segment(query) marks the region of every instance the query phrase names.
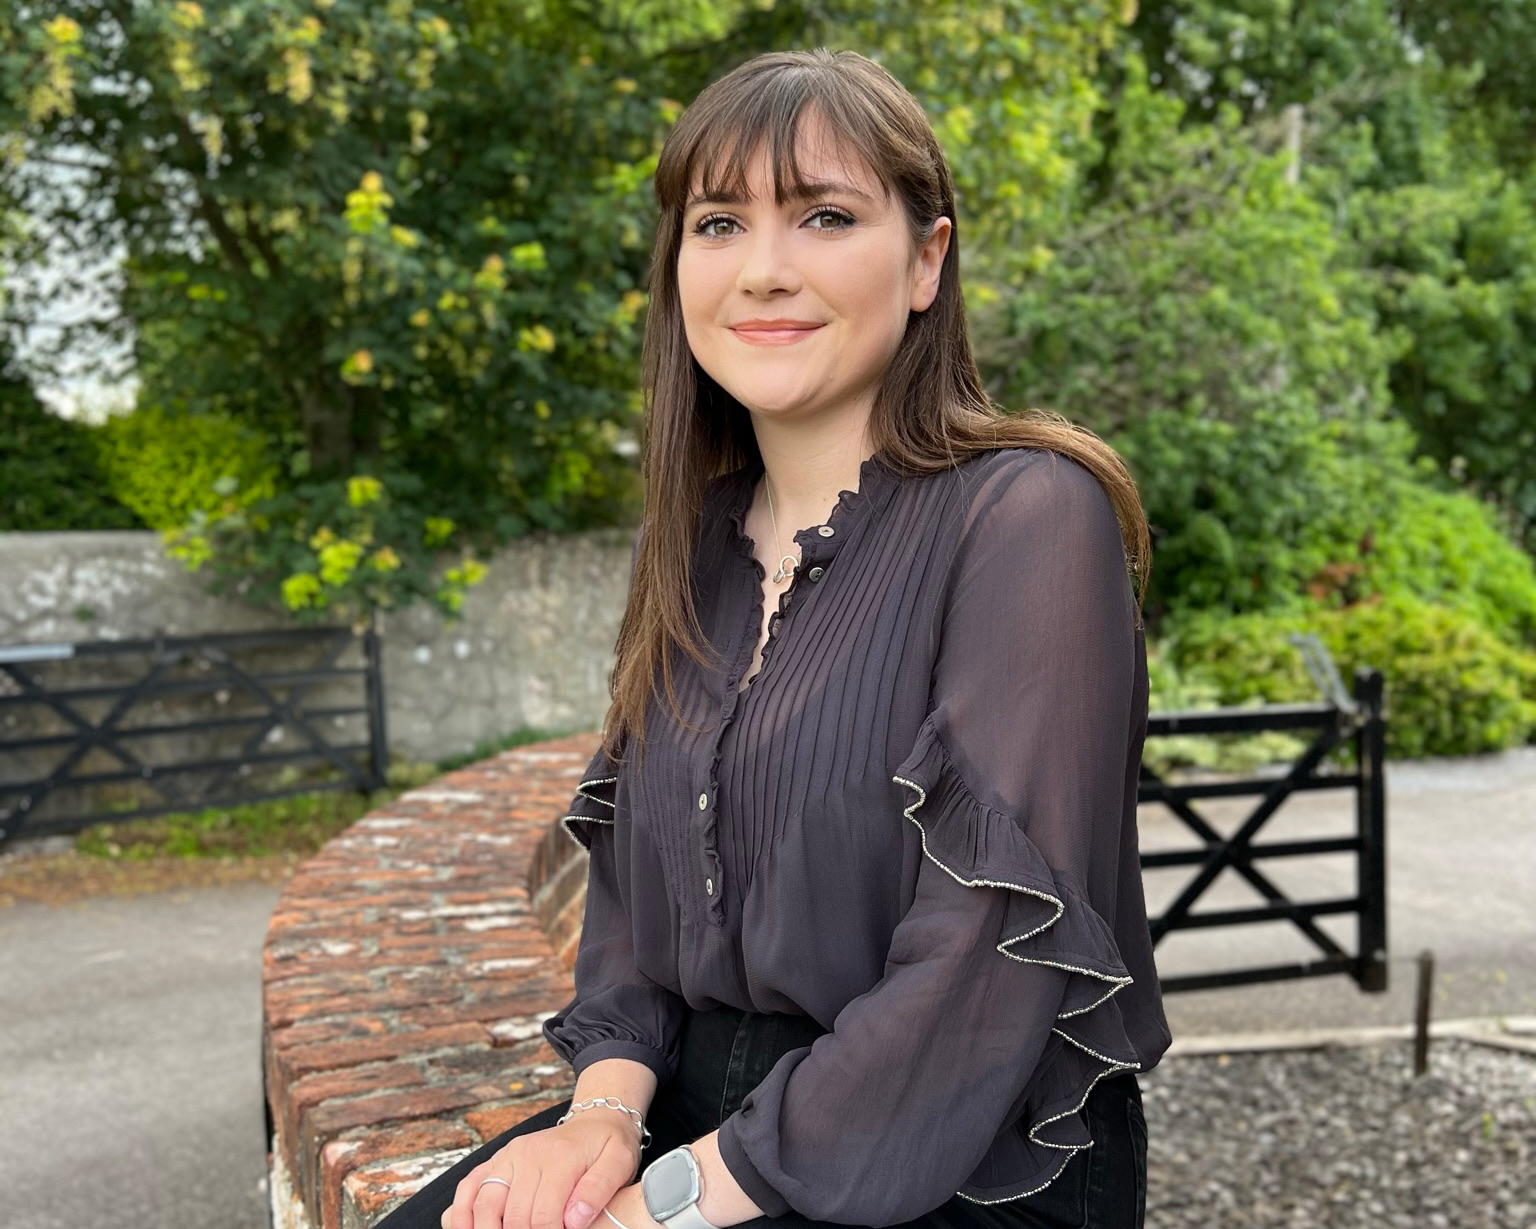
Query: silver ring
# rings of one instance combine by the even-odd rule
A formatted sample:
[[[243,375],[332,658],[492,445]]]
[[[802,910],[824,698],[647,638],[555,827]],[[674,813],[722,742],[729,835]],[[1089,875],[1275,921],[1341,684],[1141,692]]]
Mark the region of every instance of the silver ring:
[[[504,1179],[496,1176],[491,1176],[482,1180],[480,1184],[481,1189],[485,1185],[492,1183],[499,1183],[511,1189],[511,1183]]]

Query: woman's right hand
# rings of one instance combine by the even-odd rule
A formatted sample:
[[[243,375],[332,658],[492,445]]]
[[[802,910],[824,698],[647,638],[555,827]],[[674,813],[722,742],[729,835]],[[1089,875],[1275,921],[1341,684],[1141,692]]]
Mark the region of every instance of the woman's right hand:
[[[487,1161],[474,1168],[458,1183],[454,1201],[441,1217],[442,1229],[587,1229],[617,1192],[635,1179],[642,1151],[640,1135],[629,1116],[598,1107],[580,1112],[560,1125],[516,1136]],[[510,1185],[484,1181],[491,1177],[501,1178]]]

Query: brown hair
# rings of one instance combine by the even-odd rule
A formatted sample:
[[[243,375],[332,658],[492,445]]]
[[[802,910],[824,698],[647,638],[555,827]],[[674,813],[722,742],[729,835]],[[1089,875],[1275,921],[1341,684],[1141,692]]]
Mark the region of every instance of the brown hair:
[[[643,746],[643,713],[652,694],[661,695],[681,724],[671,671],[674,649],[707,666],[709,645],[693,608],[689,573],[705,491],[713,477],[761,460],[748,412],[695,362],[686,339],[678,289],[677,263],[687,196],[699,169],[710,197],[731,189],[745,196],[747,170],[765,140],[771,149],[776,204],[801,182],[794,155],[797,127],[810,107],[901,201],[915,252],[941,215],[954,223],[936,297],[926,312],[911,312],[903,339],[878,388],[867,432],[876,450],[894,469],[914,475],[941,471],[978,452],[1019,445],[1062,453],[1089,469],[1109,493],[1119,518],[1140,612],[1150,564],[1149,531],[1135,483],[1119,455],[1091,431],[1045,409],[1006,414],[989,400],[972,356],[959,279],[958,223],[949,168],[925,114],[913,96],[885,69],[858,52],[820,49],[759,54],[708,86],[685,111],[665,140],[653,182],[660,210],[652,261],[642,360],[645,406],[641,461],[644,504],[628,599],[618,635],[603,746],[617,760],[627,738]]]

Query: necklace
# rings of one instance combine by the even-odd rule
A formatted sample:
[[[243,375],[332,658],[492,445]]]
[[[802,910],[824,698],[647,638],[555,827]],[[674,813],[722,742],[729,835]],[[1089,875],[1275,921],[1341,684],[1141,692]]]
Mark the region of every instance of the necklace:
[[[785,554],[781,556],[778,569],[772,578],[775,583],[781,583],[794,574],[799,562],[792,554]],[[771,489],[765,475],[764,484],[767,493],[773,527],[775,546],[780,541],[772,499]]]

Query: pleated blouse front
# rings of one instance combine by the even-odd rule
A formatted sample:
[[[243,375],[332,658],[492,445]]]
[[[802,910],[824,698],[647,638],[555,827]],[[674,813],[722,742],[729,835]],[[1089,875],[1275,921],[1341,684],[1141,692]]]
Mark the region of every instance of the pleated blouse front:
[[[1147,712],[1147,663],[1119,527],[1108,494],[1084,466],[1043,449],[1003,448],[976,455],[937,475],[902,475],[878,453],[862,463],[856,490],[840,492],[826,522],[794,533],[802,560],[774,615],[761,669],[741,691],[761,627],[763,574],[743,525],[761,464],[715,478],[706,496],[694,564],[694,601],[721,664],[703,669],[680,653],[674,660],[685,731],[654,698],[647,713],[645,756],[617,763],[598,750],[562,823],[591,857],[573,1000],[545,1022],[544,1036],[577,1073],[603,1057],[639,1060],[666,1082],[676,1070],[684,1014],[717,1006],[807,1014],[832,1031],[783,1057],[718,1131],[721,1156],[734,1177],[765,1213],[863,1225],[899,1224],[959,1196],[983,1203],[1023,1198],[1046,1187],[1090,1141],[1082,1106],[1098,1078],[1153,1067],[1170,1042],[1153,963],[1137,850],[1136,791]]]

